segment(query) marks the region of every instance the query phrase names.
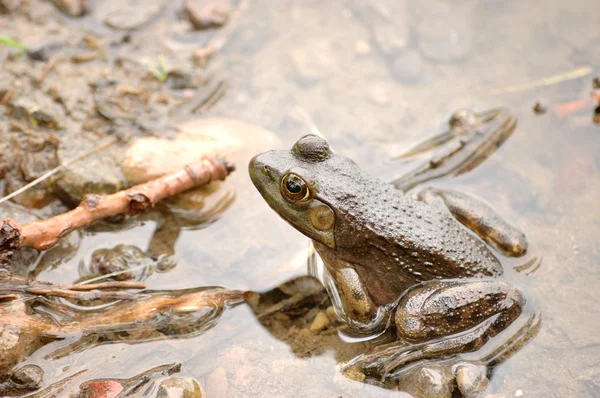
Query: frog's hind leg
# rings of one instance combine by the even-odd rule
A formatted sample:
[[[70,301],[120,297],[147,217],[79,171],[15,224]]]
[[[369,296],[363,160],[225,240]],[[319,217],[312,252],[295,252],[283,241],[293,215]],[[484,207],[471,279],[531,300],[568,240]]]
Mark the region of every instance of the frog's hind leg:
[[[367,375],[378,375],[384,379],[409,363],[426,359],[442,358],[457,354],[476,351],[490,339],[504,330],[520,316],[526,300],[519,289],[504,282],[496,280],[477,280],[464,282],[450,281],[434,281],[415,286],[401,298],[394,317],[399,341],[382,347],[371,353],[359,356],[346,365],[346,369],[357,368]]]
[[[493,154],[502,143],[514,132],[517,120],[515,116],[504,108],[496,108],[479,114],[466,109],[455,112],[449,121],[449,130],[431,138],[417,145],[406,153],[399,156],[399,158],[411,157],[432,150],[439,149],[430,160],[423,163],[410,172],[393,181],[392,185],[403,191],[407,191],[424,182],[446,176],[456,176],[467,172],[475,168]]]
[[[422,201],[432,204],[439,198],[456,219],[505,256],[514,257],[519,257],[524,255],[527,251],[528,243],[525,234],[515,227],[506,222],[500,215],[489,206],[481,201],[467,194],[451,190],[447,190],[432,188],[427,188],[419,192],[417,198]]]

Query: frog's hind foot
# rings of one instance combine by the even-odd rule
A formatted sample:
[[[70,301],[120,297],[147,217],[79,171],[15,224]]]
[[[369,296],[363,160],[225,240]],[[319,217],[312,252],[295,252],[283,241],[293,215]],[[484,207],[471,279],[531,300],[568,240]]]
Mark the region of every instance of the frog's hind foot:
[[[438,150],[431,159],[420,165],[410,172],[392,182],[395,187],[403,191],[408,191],[417,185],[427,181],[446,176],[456,176],[472,170],[492,155],[515,130],[517,120],[515,116],[504,108],[495,108],[485,112],[478,113],[465,109],[455,112],[449,121],[449,130],[424,141],[397,158],[407,158],[431,151]]]

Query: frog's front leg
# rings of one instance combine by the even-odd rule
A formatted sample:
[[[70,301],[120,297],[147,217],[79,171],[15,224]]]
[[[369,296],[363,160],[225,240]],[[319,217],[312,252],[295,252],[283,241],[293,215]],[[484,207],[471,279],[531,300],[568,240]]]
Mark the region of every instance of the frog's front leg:
[[[432,281],[415,286],[406,292],[398,303],[395,318],[398,341],[382,347],[374,352],[359,356],[346,365],[346,369],[357,368],[367,375],[377,375],[384,378],[391,373],[409,363],[425,359],[441,358],[460,353],[476,351],[492,337],[505,330],[521,313],[526,300],[519,289],[504,282],[496,280],[477,280],[475,281]]]
[[[417,198],[427,203],[434,205],[438,202],[442,202],[456,219],[501,253],[507,256],[514,257],[518,257],[522,256],[526,253],[528,244],[525,234],[515,227],[506,222],[500,215],[489,206],[481,201],[467,194],[451,190],[447,190],[432,188],[426,188],[418,193]]]

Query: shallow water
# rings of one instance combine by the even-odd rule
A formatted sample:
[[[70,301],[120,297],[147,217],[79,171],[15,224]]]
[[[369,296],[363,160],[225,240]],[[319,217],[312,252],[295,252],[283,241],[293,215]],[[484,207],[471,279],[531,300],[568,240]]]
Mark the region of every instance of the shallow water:
[[[515,133],[492,157],[474,171],[454,179],[430,183],[462,190],[483,199],[527,234],[534,253],[544,257],[541,267],[527,276],[506,268],[507,278],[528,291],[543,314],[542,327],[536,339],[495,370],[489,392],[507,396],[587,396],[600,395],[600,322],[597,307],[600,303],[600,250],[597,243],[600,232],[600,138],[600,126],[592,123],[592,107],[562,118],[555,111],[555,105],[588,97],[593,76],[600,73],[600,19],[592,1],[519,1],[473,0],[462,2],[440,1],[316,1],[251,1],[213,66],[228,79],[228,93],[207,115],[242,119],[276,132],[286,149],[300,136],[316,128],[338,152],[356,160],[358,164],[388,180],[406,167],[390,160],[410,145],[440,130],[452,111],[464,107],[481,110],[500,105],[510,108],[520,119]],[[55,345],[44,347],[28,360],[43,367],[48,378],[60,378],[89,367],[86,378],[128,377],[160,364],[180,361],[185,371],[207,384],[215,369],[222,367],[227,371],[229,396],[396,396],[401,394],[362,384],[338,376],[334,351],[301,359],[263,328],[246,306],[230,309],[215,328],[196,338],[130,345],[116,344],[89,349],[52,362],[42,359]],[[272,212],[253,187],[242,164],[231,178],[237,189],[236,201],[218,221],[202,229],[182,231],[175,248],[177,267],[168,273],[152,275],[146,282],[150,288],[170,289],[209,285],[265,291],[306,272],[306,239]],[[146,249],[156,225],[152,221],[117,233],[85,233],[76,256],[59,268],[45,271],[37,278],[60,281],[76,279],[79,261],[87,261],[95,249],[126,243]],[[582,76],[561,82],[538,80],[579,70]],[[538,100],[549,109],[539,116],[531,108]]]

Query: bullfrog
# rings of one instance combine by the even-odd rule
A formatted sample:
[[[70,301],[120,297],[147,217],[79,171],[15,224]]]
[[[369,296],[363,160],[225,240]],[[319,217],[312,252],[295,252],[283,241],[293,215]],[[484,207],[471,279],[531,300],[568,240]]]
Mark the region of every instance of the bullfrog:
[[[457,191],[427,188],[412,196],[365,172],[353,160],[333,152],[326,140],[316,135],[306,135],[298,140],[290,150],[273,150],[255,156],[249,163],[249,173],[252,181],[269,206],[286,221],[311,240],[338,292],[348,325],[358,334],[372,334],[390,324],[395,325],[396,341],[357,359],[351,364],[366,372],[375,372],[383,378],[413,361],[450,357],[455,354],[475,351],[514,322],[522,313],[526,298],[520,288],[499,279],[503,272],[501,263],[494,250],[506,256],[523,256],[527,250],[527,240],[524,234],[506,222],[490,207],[475,198]]]

